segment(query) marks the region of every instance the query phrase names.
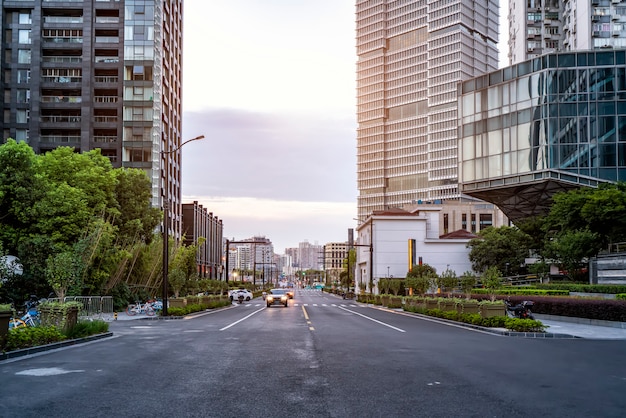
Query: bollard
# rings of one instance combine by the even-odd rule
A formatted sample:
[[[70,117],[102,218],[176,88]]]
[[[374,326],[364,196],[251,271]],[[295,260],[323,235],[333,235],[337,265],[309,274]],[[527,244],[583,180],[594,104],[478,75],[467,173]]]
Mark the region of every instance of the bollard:
[[[114,320],[117,320],[118,318],[118,313],[116,312],[114,312]]]

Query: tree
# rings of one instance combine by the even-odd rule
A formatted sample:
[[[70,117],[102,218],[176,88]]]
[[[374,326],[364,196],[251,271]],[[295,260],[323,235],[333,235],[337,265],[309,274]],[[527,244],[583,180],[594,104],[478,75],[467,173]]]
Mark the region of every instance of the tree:
[[[466,299],[471,299],[471,293],[472,289],[476,286],[477,281],[476,277],[473,272],[467,271],[461,275],[460,281],[460,285],[461,289],[466,296]]]
[[[600,249],[601,244],[597,234],[586,230],[577,230],[573,231],[566,231],[558,235],[546,245],[546,255],[554,260],[558,260],[563,269],[575,280],[579,281],[584,280],[586,275],[583,270],[587,263],[589,257],[596,255]]]
[[[438,287],[441,288],[441,292],[447,292],[449,298],[453,290],[458,284],[458,279],[456,274],[457,273],[449,269],[447,269],[438,277],[437,282]]]
[[[411,284],[413,287],[409,289],[410,293],[412,288],[419,294],[423,295],[433,286],[435,285],[435,281],[437,276],[436,269],[428,264],[423,264],[421,265],[415,265],[407,274],[407,285]]]
[[[605,248],[612,243],[626,241],[626,183],[621,182],[616,184],[602,184],[597,189],[585,187],[555,194],[552,199],[553,201],[549,213],[545,218],[544,232],[548,235],[548,239],[566,232],[587,230],[592,233],[596,234],[596,238],[601,248]]]
[[[68,289],[78,285],[84,266],[73,251],[66,251],[50,256],[47,261],[46,278],[56,294],[58,298],[62,300],[66,296]]]
[[[131,244],[138,240],[142,242],[150,242],[153,236],[153,232],[160,221],[161,217],[161,211],[157,208],[151,207],[151,186],[150,181],[145,171],[138,169],[117,169],[112,172],[116,178],[115,197],[117,214],[112,223],[118,228],[118,232],[121,242]]]
[[[467,245],[470,250],[469,258],[472,264],[472,269],[478,272],[482,272],[491,267],[495,267],[500,271],[505,271],[509,274],[519,274],[521,266],[523,266],[526,258],[529,254],[530,245],[532,240],[529,236],[517,228],[513,227],[504,226],[497,228],[489,227],[479,232],[480,238],[472,239]]]
[[[4,243],[5,250],[11,254],[18,254],[19,241],[27,232],[30,225],[35,219],[32,209],[34,205],[42,196],[45,191],[37,174],[36,159],[37,157],[31,147],[24,142],[18,143],[10,138],[6,143],[0,146],[0,243]]]
[[[491,301],[495,301],[496,297],[496,291],[501,285],[502,280],[500,271],[494,266],[492,266],[485,270],[481,276],[481,281],[484,286],[488,289]]]
[[[356,264],[356,252],[354,248],[349,250],[348,256],[343,261],[344,274],[340,274],[341,285],[349,290],[353,286],[354,282],[354,272]]]

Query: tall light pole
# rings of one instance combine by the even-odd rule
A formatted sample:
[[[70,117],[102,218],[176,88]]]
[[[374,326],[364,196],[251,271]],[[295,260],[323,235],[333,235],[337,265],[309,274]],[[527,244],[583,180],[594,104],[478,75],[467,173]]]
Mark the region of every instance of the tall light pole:
[[[163,259],[162,276],[163,280],[162,287],[162,302],[163,306],[162,311],[162,316],[168,316],[168,276],[169,254],[169,228],[170,224],[169,213],[170,204],[169,199],[169,164],[166,164],[164,171],[163,204],[164,217],[163,224]],[[161,162],[163,159],[163,155],[171,154],[178,151],[186,144],[193,141],[204,139],[204,135],[200,135],[196,137],[183,142],[177,148],[167,151],[161,151]]]

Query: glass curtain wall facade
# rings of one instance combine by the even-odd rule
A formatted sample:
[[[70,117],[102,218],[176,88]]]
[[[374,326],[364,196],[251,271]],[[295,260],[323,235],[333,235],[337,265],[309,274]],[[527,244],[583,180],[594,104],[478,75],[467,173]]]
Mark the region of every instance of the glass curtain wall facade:
[[[358,217],[362,221],[375,210],[401,206],[419,201],[433,201],[439,199],[459,199],[457,164],[457,82],[497,69],[497,52],[499,9],[498,0],[438,0],[432,1],[358,0],[356,4],[357,46],[357,161]]]
[[[626,181],[626,51],[621,50],[549,54],[466,81],[459,86],[459,110],[461,115],[459,131],[459,164],[461,188],[463,193],[495,204],[512,220],[542,213],[548,209],[550,196],[555,192],[581,186],[596,186],[600,182]]]

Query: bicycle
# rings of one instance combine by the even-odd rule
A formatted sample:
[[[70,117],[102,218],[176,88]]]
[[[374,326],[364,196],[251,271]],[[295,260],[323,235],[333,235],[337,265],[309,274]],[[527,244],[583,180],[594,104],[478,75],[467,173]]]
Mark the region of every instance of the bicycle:
[[[148,302],[144,304],[138,302],[135,304],[130,304],[127,308],[126,313],[130,316],[134,316],[138,314],[145,314],[149,316],[154,316],[156,313],[156,309],[151,305],[153,304]]]
[[[37,313],[32,313],[32,311],[28,311],[27,313],[20,318],[16,318],[14,312],[14,317],[10,318],[9,323],[9,329],[27,327],[29,326],[32,327],[39,325],[39,319]]]

